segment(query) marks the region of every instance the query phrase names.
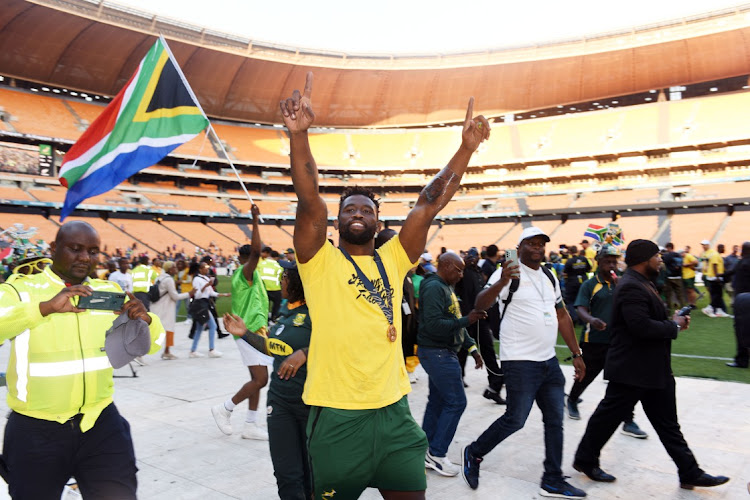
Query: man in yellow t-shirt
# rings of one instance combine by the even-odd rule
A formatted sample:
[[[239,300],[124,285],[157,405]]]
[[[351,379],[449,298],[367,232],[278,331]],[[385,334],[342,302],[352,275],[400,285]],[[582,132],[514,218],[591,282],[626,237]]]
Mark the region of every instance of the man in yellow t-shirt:
[[[721,255],[724,251],[724,244],[719,244],[715,250],[710,249],[710,240],[703,240],[701,244],[704,250],[701,256],[704,283],[710,295],[711,300],[709,305],[701,310],[703,313],[710,317],[730,317],[726,312],[726,306],[723,297],[723,285],[724,263],[723,258]]]
[[[695,284],[696,269],[699,264],[699,260],[685,249],[684,249],[679,252],[683,259],[682,270],[683,289],[685,291],[687,303],[695,310],[698,294]]]
[[[589,262],[591,266],[591,272],[594,273],[596,272],[598,264],[596,257],[597,252],[596,252],[595,248],[590,245],[588,239],[583,239],[580,243],[582,247],[584,255]]]
[[[426,486],[425,468],[426,436],[411,415],[405,395],[411,390],[404,364],[400,339],[402,287],[405,276],[424,251],[429,227],[437,213],[448,203],[458,188],[472,154],[489,135],[489,122],[482,116],[472,119],[473,97],[469,102],[459,150],[423,191],[404,222],[401,233],[374,252],[375,233],[380,229],[378,201],[370,190],[355,186],[346,189],[340,198],[338,218],[333,222],[340,235],[338,249],[327,240],[327,207],[318,190],[318,171],[309,145],[308,130],[315,117],[311,104],[312,73],[308,73],[303,94],[295,90],[291,97],[280,103],[283,119],[289,133],[292,180],[298,200],[294,234],[294,248],[313,327],[309,352],[310,361],[303,399],[311,408],[307,431],[315,498],[358,498],[368,486],[378,488],[384,498],[424,499]]]

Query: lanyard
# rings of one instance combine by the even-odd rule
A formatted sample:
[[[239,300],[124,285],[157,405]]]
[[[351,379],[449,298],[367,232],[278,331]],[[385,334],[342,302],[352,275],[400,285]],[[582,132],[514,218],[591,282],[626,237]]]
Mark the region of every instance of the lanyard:
[[[383,296],[376,290],[374,285],[367,277],[356,263],[351,256],[345,249],[340,247],[340,250],[353,266],[359,278],[363,285],[369,292],[373,300],[380,308],[389,324],[389,327],[393,325],[393,315],[392,296],[388,277],[381,259],[377,251],[375,252],[374,259],[383,282],[384,288]]]
[[[545,299],[544,288],[545,288],[542,276],[540,276],[540,280],[541,290],[535,281],[532,277],[532,275],[525,270],[523,271],[527,276],[535,289],[539,294],[541,298],[543,303],[545,303]],[[540,268],[540,274],[544,275],[543,274],[543,270],[542,272]]]

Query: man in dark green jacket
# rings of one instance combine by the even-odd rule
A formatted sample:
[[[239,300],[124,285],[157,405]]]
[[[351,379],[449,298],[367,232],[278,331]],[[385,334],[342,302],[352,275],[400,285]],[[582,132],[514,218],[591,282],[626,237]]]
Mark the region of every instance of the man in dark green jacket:
[[[437,273],[427,275],[421,283],[419,301],[418,356],[423,367],[429,376],[429,394],[422,427],[430,443],[425,459],[425,466],[445,476],[456,476],[460,469],[445,456],[455,434],[459,420],[466,406],[466,400],[457,353],[463,347],[474,357],[477,370],[484,365],[474,341],[466,332],[466,327],[480,319],[486,319],[486,311],[472,310],[467,316],[462,317],[458,300],[452,287],[463,277],[464,263],[460,256],[450,251],[441,255],[438,261]]]

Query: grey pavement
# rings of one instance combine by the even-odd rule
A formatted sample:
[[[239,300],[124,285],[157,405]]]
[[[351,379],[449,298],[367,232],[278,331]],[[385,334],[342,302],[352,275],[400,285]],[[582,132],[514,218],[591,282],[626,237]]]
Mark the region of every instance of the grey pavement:
[[[139,499],[278,499],[267,442],[240,438],[246,405],[239,405],[233,415],[234,434],[227,436],[218,431],[209,407],[229,398],[249,377],[231,337],[216,342],[224,357],[188,359],[187,325],[179,322],[173,351],[180,359],[166,362],[157,355],[145,356],[148,366],[136,367],[137,377],[116,378],[115,404],[130,423],[138,461]],[[588,388],[579,407],[583,420],[565,419],[564,473],[571,476],[570,482],[587,491],[590,499],[653,499],[749,499],[747,484],[750,479],[750,385],[679,377],[677,384],[679,417],[683,432],[702,467],[709,473],[729,475],[733,480],[721,487],[689,491],[680,489],[674,464],[667,455],[638,404],[635,420],[650,436],[644,441],[616,433],[602,452],[602,468],[619,478],[612,484],[594,483],[571,468],[573,454],[590,416],[607,387],[600,377]],[[525,427],[488,454],[482,463],[479,489],[471,491],[460,476],[448,479],[428,470],[427,498],[440,500],[492,498],[537,499],[544,455],[542,417],[535,405]],[[504,408],[481,397],[486,384],[485,372],[472,369],[473,360],[469,359],[466,377],[468,405],[447,456],[459,464],[462,447],[472,441],[503,413]],[[420,424],[427,398],[427,375],[418,367],[419,378],[408,398],[416,421]],[[377,491],[369,488],[360,498],[367,499],[381,498]],[[0,348],[0,364],[7,365],[8,347]],[[265,389],[258,409],[265,425]],[[205,332],[198,351],[208,352]],[[570,388],[573,370],[563,367]],[[7,498],[7,488],[0,488],[0,499]],[[128,368],[117,370],[117,375],[130,375]],[[0,409],[7,413],[7,402],[2,398]]]

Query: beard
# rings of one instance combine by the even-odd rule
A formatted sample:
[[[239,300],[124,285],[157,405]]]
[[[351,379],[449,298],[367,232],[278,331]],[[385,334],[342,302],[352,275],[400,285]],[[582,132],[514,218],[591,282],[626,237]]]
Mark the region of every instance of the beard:
[[[646,267],[645,271],[649,280],[654,281],[659,275],[659,271],[658,269],[654,269],[650,267]]]
[[[367,228],[362,233],[353,233],[348,227],[342,227],[339,231],[340,238],[348,243],[356,245],[364,245],[372,241],[375,237],[376,230],[375,226]]]

